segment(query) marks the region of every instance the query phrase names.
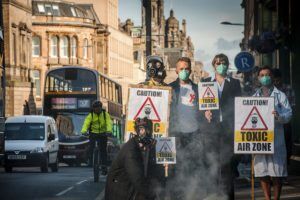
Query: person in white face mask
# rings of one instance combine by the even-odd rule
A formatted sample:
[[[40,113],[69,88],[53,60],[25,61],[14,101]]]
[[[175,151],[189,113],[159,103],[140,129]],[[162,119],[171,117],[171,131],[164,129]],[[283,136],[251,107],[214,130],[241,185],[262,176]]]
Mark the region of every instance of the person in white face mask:
[[[170,136],[176,137],[177,161],[176,165],[172,166],[171,177],[169,183],[172,196],[170,198],[174,200],[181,199],[185,199],[187,190],[178,186],[179,187],[173,187],[171,186],[179,182],[183,184],[200,172],[199,164],[202,160],[196,147],[200,146],[201,140],[199,128],[200,115],[198,101],[198,86],[190,80],[191,68],[191,60],[186,57],[178,58],[176,65],[176,72],[178,76],[177,80],[169,84],[172,88],[172,99],[170,117]],[[197,187],[195,182],[193,187]]]
[[[274,200],[279,200],[281,192],[283,178],[287,176],[287,161],[286,157],[285,134],[283,125],[289,122],[292,116],[292,110],[288,99],[284,93],[274,86],[273,79],[272,70],[269,66],[265,66],[260,68],[258,72],[258,79],[261,85],[254,95],[258,97],[274,97],[275,103],[275,110],[272,112],[275,118],[274,147],[274,154],[266,155],[255,155],[254,160],[254,169],[255,177],[259,177],[264,194],[266,200],[271,200],[271,181],[273,185]]]
[[[238,174],[237,169],[237,160],[233,153],[234,117],[234,98],[242,95],[241,92],[240,82],[236,79],[227,76],[227,72],[229,67],[229,62],[228,57],[224,54],[218,54],[213,58],[212,64],[215,72],[214,76],[206,78],[202,82],[217,82],[220,110],[205,111],[205,118],[208,120],[203,129],[205,129],[204,135],[206,147],[212,147],[206,149],[206,155],[214,154],[217,159],[215,162],[218,163],[218,174],[211,178],[216,180],[218,190],[224,192],[229,200],[234,199],[234,175]],[[208,163],[208,167],[213,166]]]

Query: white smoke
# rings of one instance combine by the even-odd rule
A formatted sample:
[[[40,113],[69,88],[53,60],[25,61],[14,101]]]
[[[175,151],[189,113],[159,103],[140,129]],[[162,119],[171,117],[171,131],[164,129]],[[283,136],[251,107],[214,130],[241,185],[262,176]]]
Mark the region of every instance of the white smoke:
[[[218,144],[214,142],[219,138],[209,133],[208,129],[203,128],[202,133],[191,137],[184,149],[182,149],[177,144],[177,160],[175,177],[172,177],[172,172],[167,184],[167,189],[171,194],[171,200],[227,200],[224,190],[225,185],[220,180],[220,165],[226,163],[230,158],[220,158],[219,152],[223,151],[227,152],[226,146],[221,147],[219,146],[212,146],[213,143]]]

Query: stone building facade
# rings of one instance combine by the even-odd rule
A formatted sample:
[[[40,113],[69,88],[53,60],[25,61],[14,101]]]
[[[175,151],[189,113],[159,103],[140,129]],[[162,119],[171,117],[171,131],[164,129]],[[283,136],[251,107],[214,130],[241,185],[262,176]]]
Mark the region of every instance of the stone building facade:
[[[108,63],[104,67],[109,77],[118,82],[122,85],[123,103],[126,104],[127,100],[128,85],[131,84],[137,83],[134,77],[133,64],[134,66],[133,55],[133,40],[130,35],[128,35],[122,31],[119,30],[118,0],[71,0],[74,2],[78,3],[93,4],[95,11],[101,22],[103,24],[107,27],[109,34],[107,38],[107,55]]]
[[[51,2],[47,1],[35,0],[32,3],[32,60],[32,81],[35,82],[36,88],[36,101],[38,109],[42,107],[42,102],[43,90],[45,79],[45,74],[48,69],[65,65],[83,66],[95,69],[100,72],[107,74],[107,70],[104,66],[108,66],[107,53],[107,38],[109,34],[107,28],[102,24],[100,22],[94,10],[92,5],[82,4],[76,4],[64,1]]]
[[[176,65],[175,67],[176,62],[179,57],[185,56],[190,58],[192,62],[192,67],[194,67],[194,47],[191,38],[187,34],[187,24],[185,19],[182,20],[181,27],[175,15],[173,10],[170,11],[170,15],[166,20],[164,14],[164,0],[151,0],[151,33],[152,55],[157,55],[161,56],[164,60],[165,65],[167,69],[167,73],[166,82],[170,82],[176,79],[177,75],[175,71]],[[130,20],[126,20],[126,22],[121,24],[120,28],[129,35],[133,37],[134,41],[139,41],[134,44],[134,58],[135,62],[140,62],[142,56],[145,62],[146,48],[146,9],[142,4],[142,27],[136,27]]]
[[[4,31],[4,40],[6,76],[6,98],[5,107],[6,111],[5,116],[21,115],[25,109],[27,114],[36,114],[35,97],[35,89],[34,85],[31,81],[30,75],[32,71],[31,46],[32,40],[32,9],[31,0],[24,1],[22,0],[2,0]]]

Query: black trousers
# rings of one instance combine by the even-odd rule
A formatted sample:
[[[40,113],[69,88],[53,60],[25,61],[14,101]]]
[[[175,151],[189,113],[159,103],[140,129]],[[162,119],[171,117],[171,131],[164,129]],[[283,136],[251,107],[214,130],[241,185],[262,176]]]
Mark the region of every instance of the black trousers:
[[[103,166],[107,166],[107,135],[104,133],[97,134],[93,133],[90,133],[89,141],[90,139],[89,146],[89,153],[90,163],[92,160],[93,156],[93,152],[96,142],[97,140],[98,142],[100,153],[101,165]]]

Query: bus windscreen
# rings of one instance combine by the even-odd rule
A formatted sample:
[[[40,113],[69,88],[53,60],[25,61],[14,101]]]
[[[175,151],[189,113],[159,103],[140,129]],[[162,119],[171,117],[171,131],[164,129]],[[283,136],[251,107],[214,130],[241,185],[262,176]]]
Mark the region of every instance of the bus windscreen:
[[[97,84],[97,80],[96,76],[92,71],[79,69],[69,68],[61,68],[63,69],[59,69],[49,72],[47,75],[46,83],[45,88],[45,92],[82,92],[82,93],[86,92],[90,93],[92,92],[96,93]]]

